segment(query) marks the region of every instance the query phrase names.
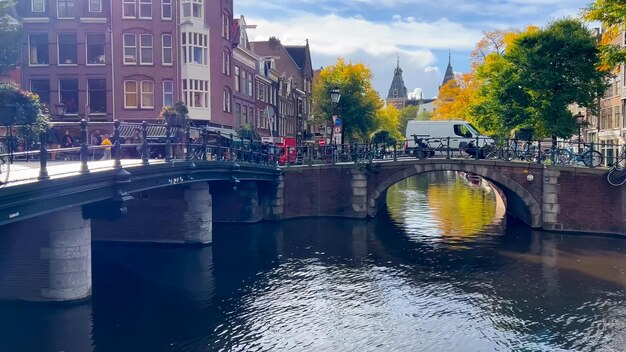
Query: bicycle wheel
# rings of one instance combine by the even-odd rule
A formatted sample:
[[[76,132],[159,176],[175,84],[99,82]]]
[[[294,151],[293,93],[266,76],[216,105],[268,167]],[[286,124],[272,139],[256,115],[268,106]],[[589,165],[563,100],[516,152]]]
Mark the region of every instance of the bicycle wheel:
[[[485,145],[481,148],[482,156],[486,159],[495,159],[499,157],[498,153],[498,149],[493,145]]]
[[[506,148],[500,151],[500,158],[506,161],[512,161],[515,157],[515,152],[513,149],[509,148]]]
[[[569,150],[561,148],[556,149],[555,158],[555,164],[560,165],[565,165],[569,164],[572,158],[572,154]]]
[[[626,169],[618,170],[620,169],[612,168],[607,175],[607,181],[613,186],[620,186],[626,183]]]
[[[10,170],[10,167],[9,156],[5,154],[7,154],[7,150],[5,146],[1,143],[0,144],[0,183],[5,184],[3,183],[7,183]]]
[[[594,168],[601,165],[603,157],[601,153],[598,151],[593,150],[595,151],[589,151],[583,154],[582,156],[582,160],[585,166],[589,167],[590,168]]]

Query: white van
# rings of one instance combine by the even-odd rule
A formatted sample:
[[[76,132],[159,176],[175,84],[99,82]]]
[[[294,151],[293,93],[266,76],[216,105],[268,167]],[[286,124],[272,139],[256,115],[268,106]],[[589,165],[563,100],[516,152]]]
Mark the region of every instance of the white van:
[[[465,145],[471,141],[475,143],[478,136],[478,144],[480,147],[495,143],[493,139],[483,135],[473,126],[469,122],[461,120],[453,120],[419,121],[413,120],[407,122],[406,135],[407,142],[406,145],[406,152],[410,153],[416,148],[415,137],[424,139],[432,149],[444,149],[447,144],[447,138],[450,137],[450,148],[453,150],[458,150],[460,145]]]

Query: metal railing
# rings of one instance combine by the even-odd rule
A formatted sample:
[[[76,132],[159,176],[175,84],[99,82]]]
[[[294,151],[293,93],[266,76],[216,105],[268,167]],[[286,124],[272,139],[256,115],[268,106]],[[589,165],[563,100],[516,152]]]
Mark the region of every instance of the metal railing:
[[[365,163],[395,161],[412,158],[427,159],[481,159],[554,165],[594,167],[602,166],[610,167],[616,159],[621,146],[617,144],[600,144],[559,141],[553,146],[553,141],[539,140],[495,139],[487,137],[438,137],[415,135],[409,140],[402,140],[395,143],[353,143],[338,145],[281,146],[262,143],[230,134],[226,135],[209,127],[175,126],[164,124],[109,122],[90,122],[83,120],[79,122],[54,122],[49,127],[79,130],[79,142],[68,148],[49,148],[48,130],[39,134],[39,141],[19,151],[0,152],[0,165],[4,161],[4,169],[0,166],[0,182],[7,166],[14,164],[30,167],[12,168],[8,183],[33,179],[44,180],[62,175],[86,173],[97,170],[178,161],[232,161],[284,167],[344,163]],[[92,144],[90,129],[99,129],[112,134],[111,145]],[[156,135],[152,133],[155,129],[161,131]]]

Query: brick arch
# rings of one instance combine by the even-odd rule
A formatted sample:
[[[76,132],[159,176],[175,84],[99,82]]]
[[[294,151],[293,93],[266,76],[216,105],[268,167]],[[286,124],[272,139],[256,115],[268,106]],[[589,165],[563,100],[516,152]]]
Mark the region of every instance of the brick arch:
[[[497,168],[482,168],[472,164],[441,163],[435,168],[422,165],[413,165],[403,169],[395,173],[378,183],[369,194],[368,199],[368,216],[373,217],[377,214],[378,210],[385,206],[387,190],[393,185],[407,178],[427,172],[444,171],[461,171],[476,174],[486,179],[499,188],[506,197],[507,211],[528,225],[533,228],[542,228],[542,215],[540,205],[530,192],[521,185],[512,179],[498,171]]]

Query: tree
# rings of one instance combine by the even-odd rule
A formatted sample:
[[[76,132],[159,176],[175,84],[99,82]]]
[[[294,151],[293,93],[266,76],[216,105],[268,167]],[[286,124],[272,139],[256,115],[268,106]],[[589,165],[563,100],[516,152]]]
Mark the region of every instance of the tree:
[[[483,82],[476,77],[476,73],[472,71],[469,73],[458,75],[455,79],[448,82],[440,88],[438,99],[435,102],[435,110],[432,117],[433,120],[441,120],[460,119],[476,123],[477,119],[472,113],[470,108],[472,104],[475,104],[479,98],[478,92]]]
[[[382,144],[393,145],[397,143],[398,139],[390,132],[385,130],[381,130],[374,133],[371,138],[371,142],[377,144]]]
[[[418,118],[418,112],[419,108],[414,105],[409,105],[400,110],[399,115],[398,130],[404,137],[406,133],[406,129],[408,121],[415,120]]]
[[[44,128],[48,120],[42,113],[42,106],[37,95],[31,92],[22,90],[15,84],[5,83],[0,83],[0,106],[16,106],[15,115],[13,120],[15,125],[34,125],[35,128]]]
[[[332,123],[333,105],[330,96],[331,89],[338,88],[341,93],[341,99],[335,108],[343,123],[343,138],[366,140],[377,127],[376,118],[376,112],[383,104],[382,100],[372,85],[372,72],[368,67],[361,63],[354,64],[339,58],[335,65],[322,69],[313,90],[314,110],[317,124]]]
[[[18,61],[20,54],[20,46],[15,44],[20,42],[21,38],[21,29],[19,23],[9,15],[12,9],[15,4],[15,0],[2,0],[0,3],[0,74],[4,74],[9,70],[15,67]]]
[[[246,139],[252,140],[256,140],[257,141],[262,139],[254,127],[250,124],[242,124],[238,130],[237,131],[239,137]]]
[[[516,37],[514,41],[507,47],[504,55],[488,54],[484,65],[478,69],[479,77],[485,81],[480,90],[480,101],[472,107],[472,114],[478,117],[481,126],[505,135],[513,128],[524,125],[535,128],[539,135],[568,138],[577,130],[576,122],[568,108],[571,103],[595,111],[597,99],[602,96],[607,86],[607,73],[596,70],[600,62],[599,52],[592,34],[580,21],[572,19],[563,19],[554,22],[543,29],[530,29]]]
[[[380,130],[386,131],[395,138],[402,138],[399,127],[400,115],[400,111],[393,105],[389,104],[377,110],[376,115],[376,127]]]
[[[589,5],[584,14],[585,19],[591,21],[600,21],[605,28],[601,40],[602,64],[601,68],[604,70],[609,70],[626,61],[626,49],[613,43],[617,36],[621,32],[626,31],[626,5],[623,0],[595,0]]]

